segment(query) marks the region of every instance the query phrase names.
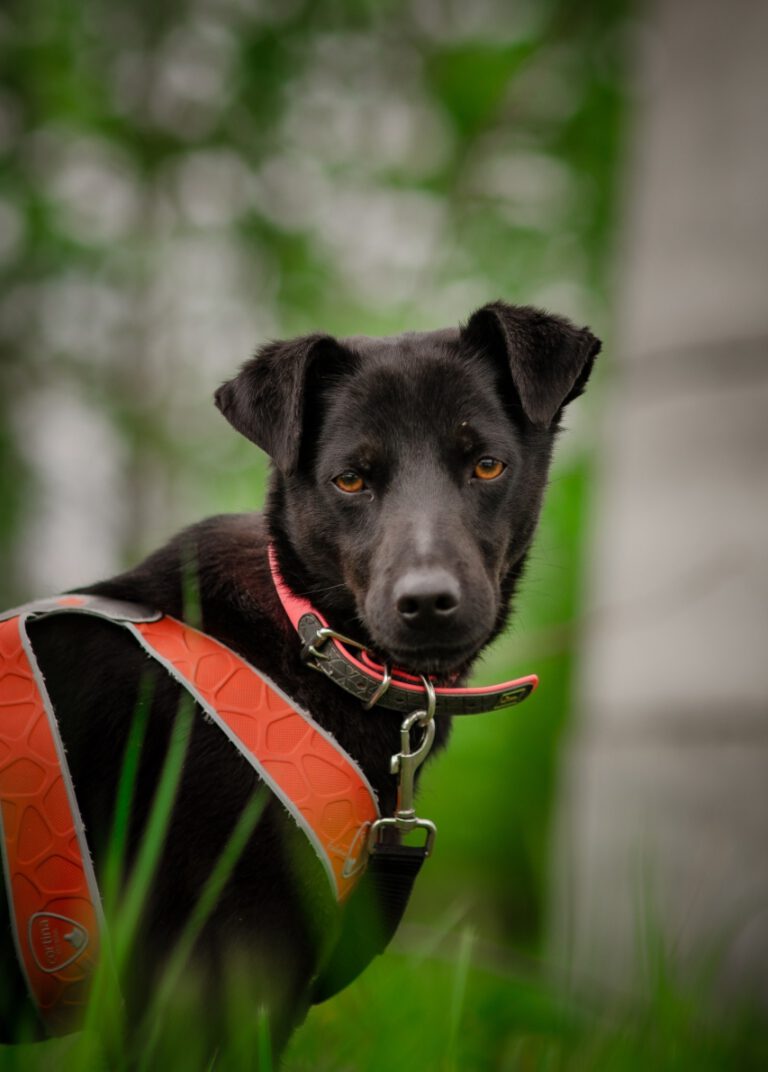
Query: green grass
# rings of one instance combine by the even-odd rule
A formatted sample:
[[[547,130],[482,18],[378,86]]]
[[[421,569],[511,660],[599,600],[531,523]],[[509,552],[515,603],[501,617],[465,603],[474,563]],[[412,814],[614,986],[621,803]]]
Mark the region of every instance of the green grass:
[[[283,1060],[285,1072],[387,1072],[395,1068],[458,1072],[558,1070],[729,1070],[768,1069],[768,1031],[758,1018],[735,1012],[713,1016],[711,996],[668,985],[631,1002],[616,999],[590,1003],[566,996],[553,984],[504,964],[498,950],[482,949],[473,940],[471,930],[459,931],[452,954],[425,957],[416,952],[390,953],[373,965],[357,983],[328,1004],[312,1010],[304,1026],[295,1035]]]
[[[89,1033],[43,1044],[0,1049],[0,1069],[25,1071],[100,1072],[104,1069],[227,1070],[302,1072],[387,1072],[397,1069],[436,1072],[557,1072],[561,1070],[635,1072],[763,1072],[768,1066],[768,1026],[758,1015],[736,1009],[720,1010],[713,994],[700,986],[674,984],[671,962],[646,994],[629,999],[568,996],[536,969],[515,963],[505,950],[480,943],[465,924],[446,933],[438,928],[405,929],[395,948],[377,960],[355,984],[329,1002],[311,1009],[305,1023],[296,1031],[280,1063],[273,1055],[266,1014],[250,999],[247,965],[234,966],[227,983],[227,1013],[213,1026],[192,974],[174,972],[172,987],[160,995],[146,1020],[151,1030],[134,1039],[116,1019],[94,1022]],[[255,805],[244,825],[253,821],[259,809]],[[219,1040],[211,1052],[211,1033]]]

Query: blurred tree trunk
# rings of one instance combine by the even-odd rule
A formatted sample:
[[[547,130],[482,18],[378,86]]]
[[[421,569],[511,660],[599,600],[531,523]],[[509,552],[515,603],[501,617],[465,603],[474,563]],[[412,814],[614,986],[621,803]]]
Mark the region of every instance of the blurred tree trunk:
[[[768,1004],[768,665],[766,449],[768,445],[768,126],[767,5],[747,0],[727,5],[714,0],[661,0],[652,7],[638,58],[639,105],[627,189],[628,216],[620,276],[621,315],[599,467],[601,472],[577,731],[569,749],[560,806],[551,945],[578,977],[626,987],[659,969],[654,949],[687,966],[714,952],[721,984]]]

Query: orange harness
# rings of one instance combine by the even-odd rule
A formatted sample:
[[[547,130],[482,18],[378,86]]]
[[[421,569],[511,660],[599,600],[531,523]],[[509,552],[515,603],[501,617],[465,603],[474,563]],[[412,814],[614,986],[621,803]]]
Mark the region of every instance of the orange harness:
[[[88,998],[89,983],[104,939],[104,924],[99,892],[55,716],[25,628],[29,618],[64,612],[89,613],[123,625],[188,691],[281,800],[311,842],[325,870],[335,899],[345,902],[366,866],[366,832],[380,817],[374,790],[359,767],[340,745],[264,675],[218,641],[173,618],[129,604],[92,596],[66,596],[30,604],[9,613],[0,623],[0,798],[2,809],[2,845],[6,884],[18,956],[32,999],[52,1035],[74,1029]]]
[[[420,868],[434,842],[435,824],[417,817],[413,804],[414,777],[434,738],[434,713],[469,715],[519,704],[537,687],[535,675],[484,688],[437,687],[429,680],[375,663],[364,649],[358,658],[349,648],[357,643],[333,631],[315,608],[286,589],[271,551],[273,577],[282,605],[301,639],[307,664],[321,671],[369,708],[377,704],[407,715],[401,726],[401,752],[392,757],[391,772],[398,774],[398,803],[394,816],[381,816],[374,790],[357,764],[320,725],[259,671],[220,642],[171,617],[139,605],[98,596],[74,594],[35,602],[0,615],[0,843],[17,955],[31,997],[51,1035],[77,1029],[105,934],[100,896],[55,715],[26,630],[27,620],[42,616],[73,612],[101,617],[124,627],[188,692],[282,802],[314,847],[341,911],[341,937],[312,986],[312,1001],[324,1001],[350,982],[376,954],[382,952],[398,926]],[[420,828],[427,838],[421,846],[404,845],[401,835]],[[378,927],[370,928],[370,904],[379,912]],[[364,874],[363,888],[354,899],[349,896]],[[421,734],[419,746],[412,748],[411,730]],[[412,710],[427,698],[427,710]]]

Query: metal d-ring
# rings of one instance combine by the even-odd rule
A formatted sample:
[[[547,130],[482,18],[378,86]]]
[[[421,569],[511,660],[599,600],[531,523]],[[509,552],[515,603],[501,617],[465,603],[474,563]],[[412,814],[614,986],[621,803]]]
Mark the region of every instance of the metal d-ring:
[[[370,710],[379,702],[389,689],[392,683],[392,673],[388,663],[383,663],[383,679],[377,687],[367,702],[363,704],[364,710]],[[421,721],[428,722],[435,716],[437,700],[434,686],[428,677],[420,675],[427,698],[427,705]]]
[[[424,722],[431,721],[435,714],[437,701],[435,688],[430,679],[424,675],[420,675],[427,697],[427,708],[423,715],[425,715]]]

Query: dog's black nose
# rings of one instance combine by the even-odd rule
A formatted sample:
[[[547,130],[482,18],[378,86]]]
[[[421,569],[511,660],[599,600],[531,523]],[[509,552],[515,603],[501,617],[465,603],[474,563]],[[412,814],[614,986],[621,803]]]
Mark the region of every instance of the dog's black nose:
[[[408,571],[395,583],[393,595],[398,613],[409,625],[424,626],[440,624],[450,618],[458,608],[460,600],[460,591],[458,580],[442,567]]]

